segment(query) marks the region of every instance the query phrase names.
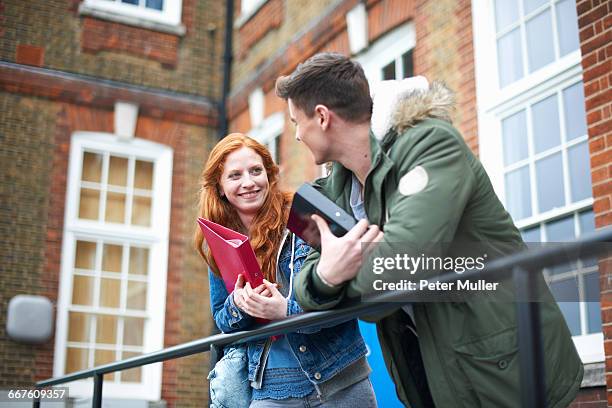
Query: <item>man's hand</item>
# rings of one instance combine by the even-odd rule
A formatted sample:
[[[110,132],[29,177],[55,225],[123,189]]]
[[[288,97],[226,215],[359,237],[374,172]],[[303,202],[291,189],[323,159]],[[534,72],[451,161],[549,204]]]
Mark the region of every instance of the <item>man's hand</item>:
[[[278,290],[275,285],[264,279],[263,284],[255,288],[251,288],[250,283],[245,284],[241,274],[236,283],[233,294],[235,303],[237,307],[251,316],[273,320],[284,318],[287,314],[287,300]]]
[[[321,254],[317,268],[317,272],[324,282],[328,283],[335,286],[352,279],[356,276],[363,261],[363,246],[382,241],[384,235],[376,225],[369,225],[368,221],[364,219],[359,221],[349,232],[342,237],[336,237],[330,230],[325,220],[317,215],[312,215],[312,219],[316,222],[318,228],[321,236]]]

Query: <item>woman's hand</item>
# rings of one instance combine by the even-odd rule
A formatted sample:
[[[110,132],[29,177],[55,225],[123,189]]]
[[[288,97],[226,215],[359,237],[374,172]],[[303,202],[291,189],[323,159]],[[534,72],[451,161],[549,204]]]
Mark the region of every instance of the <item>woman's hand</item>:
[[[235,305],[248,314],[254,317],[276,320],[286,317],[287,313],[287,299],[277,290],[276,285],[264,279],[263,284],[253,289],[247,281],[246,285],[241,275],[237,280],[233,294]]]

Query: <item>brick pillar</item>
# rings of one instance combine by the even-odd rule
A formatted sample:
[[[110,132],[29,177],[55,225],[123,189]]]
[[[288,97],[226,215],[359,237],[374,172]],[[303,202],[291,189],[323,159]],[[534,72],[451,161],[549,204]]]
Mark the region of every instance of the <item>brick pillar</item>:
[[[593,208],[596,228],[608,226],[612,220],[611,204],[612,200],[612,123],[611,115],[612,107],[612,91],[610,87],[612,80],[612,5],[611,1],[589,0],[577,0],[577,11],[584,84],[585,104],[586,109],[594,204]],[[612,407],[612,344],[612,267],[612,259],[600,261],[601,287],[602,326],[606,361],[607,405]]]

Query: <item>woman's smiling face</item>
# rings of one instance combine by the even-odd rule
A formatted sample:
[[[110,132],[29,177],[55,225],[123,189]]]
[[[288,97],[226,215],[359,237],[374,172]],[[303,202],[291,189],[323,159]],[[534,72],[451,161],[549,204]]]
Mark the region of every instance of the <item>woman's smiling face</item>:
[[[224,167],[219,184],[221,195],[226,197],[229,202],[234,206],[242,220],[249,219],[256,215],[266,199],[269,189],[269,184],[267,174],[261,157],[252,149],[247,147],[243,147],[227,155],[223,168]]]

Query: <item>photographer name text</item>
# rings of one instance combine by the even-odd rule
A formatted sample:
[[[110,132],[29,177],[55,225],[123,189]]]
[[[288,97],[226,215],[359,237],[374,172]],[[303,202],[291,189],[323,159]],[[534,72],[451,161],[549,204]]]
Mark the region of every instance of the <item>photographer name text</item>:
[[[379,291],[456,291],[496,291],[500,282],[489,282],[483,279],[475,280],[459,280],[452,282],[430,281],[423,279],[417,282],[409,280],[401,280],[397,282],[386,282],[382,280],[375,280],[373,283],[374,290]]]

